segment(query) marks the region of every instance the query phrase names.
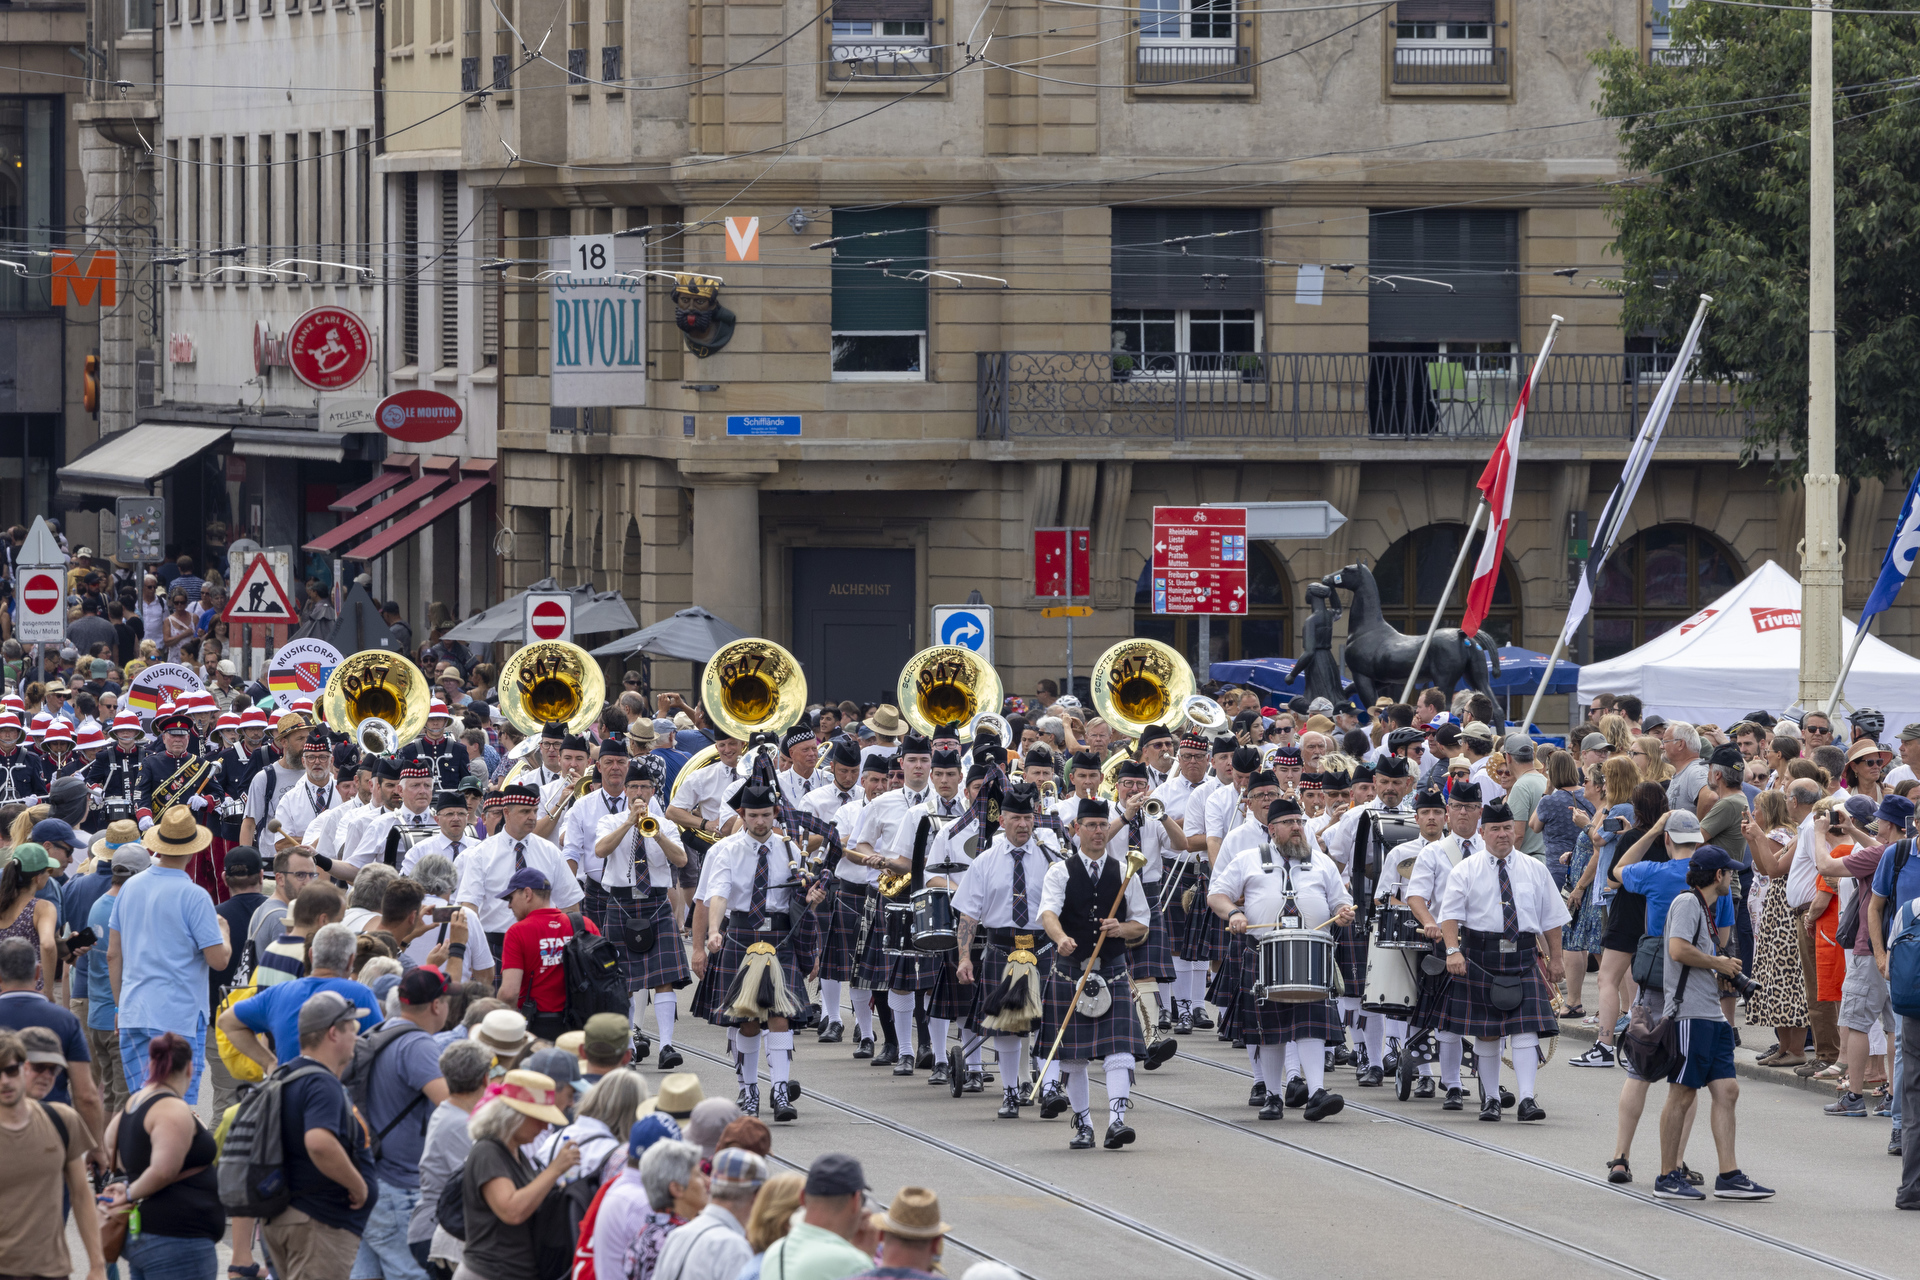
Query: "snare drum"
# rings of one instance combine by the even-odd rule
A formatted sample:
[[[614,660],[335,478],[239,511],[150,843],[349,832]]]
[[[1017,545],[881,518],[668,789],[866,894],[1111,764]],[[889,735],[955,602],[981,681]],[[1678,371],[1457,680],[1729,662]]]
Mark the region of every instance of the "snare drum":
[[[1255,996],[1264,1001],[1290,1003],[1319,1001],[1329,998],[1332,988],[1335,960],[1335,943],[1331,933],[1324,930],[1283,929],[1259,942],[1258,973]]]
[[[956,919],[951,903],[952,890],[944,887],[927,887],[912,896],[912,947],[923,952],[937,952],[955,949],[957,945]]]
[[[913,904],[905,900],[896,901],[888,900],[883,903],[884,932],[883,937],[883,949],[888,956],[895,957],[918,954],[913,942],[915,914]]]
[[[1384,948],[1415,951],[1431,949],[1432,941],[1421,935],[1421,927],[1411,908],[1405,905],[1388,903],[1377,907],[1375,920],[1377,945]]]
[[[1383,916],[1376,919],[1367,959],[1366,981],[1361,1003],[1363,1012],[1378,1013],[1391,1018],[1410,1019],[1419,1002],[1418,953],[1394,945],[1387,938],[1386,931],[1390,922]]]

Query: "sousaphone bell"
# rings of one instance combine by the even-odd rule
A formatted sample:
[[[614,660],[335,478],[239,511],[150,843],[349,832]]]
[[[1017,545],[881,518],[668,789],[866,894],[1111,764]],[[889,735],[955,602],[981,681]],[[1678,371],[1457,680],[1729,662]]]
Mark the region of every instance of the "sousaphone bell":
[[[721,647],[706,664],[701,685],[701,710],[720,731],[744,741],[756,733],[781,733],[801,719],[807,703],[807,682],[799,662],[786,649],[764,638],[746,637]]]
[[[338,730],[353,730],[357,742],[366,750],[389,752],[423,734],[431,699],[429,680],[415,664],[399,653],[374,649],[350,655],[332,669],[319,701],[326,723]],[[389,726],[386,733],[368,724],[369,720]]]
[[[982,715],[997,714],[1004,695],[1003,685],[994,668],[967,647],[940,644],[917,652],[903,667],[897,685],[897,701],[906,719],[918,733],[931,738],[938,727],[945,724],[973,725]]]
[[[507,659],[499,679],[499,705],[504,716],[525,735],[540,736],[546,724],[559,722],[572,734],[582,733],[597,720],[605,699],[605,677],[597,662],[582,648],[566,641],[543,641],[523,646]]]

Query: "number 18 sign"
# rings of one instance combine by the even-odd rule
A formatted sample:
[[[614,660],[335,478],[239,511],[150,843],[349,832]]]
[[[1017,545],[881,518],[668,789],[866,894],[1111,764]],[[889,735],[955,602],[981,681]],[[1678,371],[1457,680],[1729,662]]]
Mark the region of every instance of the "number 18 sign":
[[[559,407],[636,406],[645,404],[646,376],[645,290],[639,274],[644,268],[644,245],[640,239],[599,235],[556,238],[550,241],[551,295],[550,354],[552,406]]]

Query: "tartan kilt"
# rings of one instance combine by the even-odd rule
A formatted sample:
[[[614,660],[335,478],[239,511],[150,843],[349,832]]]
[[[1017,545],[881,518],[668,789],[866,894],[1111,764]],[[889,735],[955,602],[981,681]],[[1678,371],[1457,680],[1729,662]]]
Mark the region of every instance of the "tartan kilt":
[[[1110,983],[1111,1003],[1106,1013],[1097,1019],[1076,1012],[1067,1023],[1056,1057],[1063,1062],[1097,1059],[1123,1053],[1143,1057],[1147,1047],[1133,1003],[1131,984],[1124,959],[1101,956],[1100,975]],[[1056,955],[1043,984],[1042,1014],[1035,1026],[1036,1057],[1042,1045],[1050,1049],[1072,1004],[1073,994],[1081,972],[1081,962],[1071,957],[1063,959]]]
[[[1199,863],[1182,864],[1180,871],[1181,883],[1172,889],[1165,917],[1170,944],[1177,958],[1197,962],[1210,962],[1220,957],[1227,936],[1224,924],[1206,904],[1208,877],[1198,870]],[[1181,905],[1188,886],[1195,887],[1194,903],[1190,909]]]
[[[1005,1034],[979,1025],[979,1001],[998,988],[1005,977],[1010,949],[1001,947],[989,940],[984,945],[974,964],[975,982],[971,988],[959,987],[958,992],[967,997],[965,1011],[960,1015],[965,1021],[966,1028],[972,1033],[989,1037]],[[1036,946],[1035,954],[1042,967],[1041,980],[1043,1003],[1046,987],[1045,965],[1053,947],[1042,929],[1033,927]]]
[[[1240,1006],[1247,1015],[1240,1019],[1241,1033],[1248,1044],[1276,1045],[1309,1039],[1334,1042],[1342,1038],[1338,1012],[1333,1000],[1302,1002],[1263,1002],[1254,1000],[1250,987],[1241,989]]]
[[[889,963],[889,975],[886,985],[888,990],[904,992],[932,991],[939,982],[942,966],[940,953],[910,952],[886,957]]]
[[[972,1012],[977,985],[961,986],[957,974],[957,951],[927,953],[926,959],[939,962],[934,966],[935,980],[926,1001],[928,1018],[953,1021],[968,1018]]]
[[[775,942],[789,996],[803,1010],[809,1000],[803,973],[797,963],[798,936],[793,944],[784,943],[781,931],[763,934],[728,919],[721,951],[710,959],[707,977],[701,982],[701,992],[707,992],[707,1008],[699,1014],[715,1025],[727,1026],[738,1025],[739,1021],[721,1012],[720,1007],[745,956],[748,946],[757,941],[764,940]],[[803,934],[810,926],[804,922],[799,928]],[[700,993],[696,993],[696,1006],[700,1000]]]
[[[1166,886],[1159,882],[1142,885],[1147,898],[1151,916],[1147,936],[1137,948],[1129,948],[1128,955],[1131,974],[1135,979],[1170,982],[1174,979],[1173,954],[1168,919],[1157,907],[1157,893]]]
[[[588,916],[621,948],[623,971],[630,993],[666,986],[681,988],[693,982],[685,944],[676,926],[675,909],[664,888],[656,891],[658,898],[628,901],[588,880],[586,885]],[[654,949],[637,955],[627,950],[622,942],[625,922],[630,918],[651,918],[657,930]],[[593,914],[596,906],[601,914]]]
[[[1365,931],[1356,924],[1328,926],[1335,937],[1335,959],[1344,983],[1346,995],[1359,999],[1365,989],[1368,939]]]
[[[858,891],[861,887],[836,877],[826,906],[827,916],[825,933],[821,943],[821,978],[826,981],[855,982],[858,975],[858,957],[853,952],[859,938],[862,915],[871,897]]]
[[[887,899],[877,898],[874,907],[875,915],[867,934],[865,950],[857,959],[855,970],[854,985],[859,988],[877,991],[893,989],[897,957],[888,954],[886,947],[886,921]],[[918,986],[900,985],[899,990],[919,990]]]
[[[1558,1035],[1559,1023],[1552,1010],[1550,990],[1537,968],[1535,948],[1527,947],[1505,954],[1493,946],[1480,947],[1463,938],[1463,953],[1468,961],[1466,976],[1453,976],[1440,1029],[1466,1037],[1487,1038],[1530,1032],[1545,1036]],[[1517,976],[1525,979],[1520,1006],[1503,1014],[1492,1003],[1490,975]]]
[[[1434,1029],[1440,1025],[1446,1013],[1451,990],[1452,976],[1443,970],[1438,976],[1429,976],[1421,969],[1418,987],[1418,1001],[1409,1023],[1410,1029]],[[1443,947],[1436,946],[1433,955],[1444,961]]]
[[[1242,1028],[1249,1025],[1254,1002],[1251,993],[1258,979],[1259,950],[1249,943],[1247,935],[1225,933],[1223,945],[1226,954],[1212,984],[1212,999],[1220,1011],[1219,1028],[1232,1036],[1242,1035]]]

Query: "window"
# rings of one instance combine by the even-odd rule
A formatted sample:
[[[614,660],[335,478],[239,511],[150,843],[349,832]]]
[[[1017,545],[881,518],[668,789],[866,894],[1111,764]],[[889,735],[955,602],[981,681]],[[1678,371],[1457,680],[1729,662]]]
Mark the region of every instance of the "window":
[[[232,140],[233,184],[233,243],[243,246],[248,245],[249,185],[248,152],[248,139],[242,135]],[[235,273],[238,279],[257,279],[253,272]],[[247,257],[235,260],[244,263]]]
[[[834,81],[923,76],[940,72],[940,50],[932,46],[929,39],[932,24],[931,0],[838,0],[833,7],[827,79]]]
[[[332,210],[335,251],[331,255],[335,261],[343,264],[348,263],[354,222],[350,216],[350,192],[348,184],[348,164],[347,131],[336,130],[331,133],[332,144],[327,166],[333,191]],[[343,268],[336,268],[338,280],[344,281],[357,277]]]
[[[203,175],[203,144],[201,139],[189,139],[184,179],[187,184],[186,201],[188,212],[188,254],[195,259],[206,250],[204,212],[201,196]],[[193,266],[197,277],[205,268],[196,261]]]
[[[1394,32],[1393,79],[1394,84],[1471,84],[1503,85],[1507,83],[1507,50],[1494,42],[1494,0],[1400,0]]]
[[[514,0],[497,0],[497,18],[492,66],[492,87],[497,92],[505,93],[511,90],[514,55],[514,35],[510,25],[514,20]]]
[[[402,56],[411,54],[414,41],[416,0],[391,0],[392,29],[390,35],[390,56]]]
[[[166,0],[167,7],[166,9],[168,24],[177,24],[181,19],[181,7],[180,0]]]
[[[1248,558],[1249,600],[1247,616],[1214,616],[1209,629],[1210,662],[1284,656],[1294,646],[1291,622],[1291,594],[1284,565],[1266,544],[1258,544]],[[1143,566],[1136,588],[1133,635],[1166,642],[1184,655],[1204,682],[1198,651],[1199,619],[1188,615],[1154,615],[1151,606],[1151,560]]]
[[[1672,49],[1672,18],[1674,13],[1684,7],[1686,0],[1649,0],[1650,19],[1649,24],[1649,60],[1657,64],[1680,65],[1686,61],[1686,51]]]
[[[226,185],[225,140],[221,138],[209,139],[209,173],[211,216],[211,246],[216,249],[227,248],[226,227]],[[223,282],[234,273],[223,273],[220,278]]]
[[[326,258],[325,195],[323,189],[324,161],[323,132],[312,131],[307,134],[307,165],[306,189],[309,206],[304,215],[310,238],[306,240],[312,251],[305,255],[316,260]],[[315,284],[325,279],[325,268],[311,265],[308,269]]]
[[[59,98],[0,97],[0,222],[5,223],[7,240],[30,250],[50,251],[55,233],[59,160],[58,129]],[[0,271],[0,312],[37,311],[50,307],[50,284],[43,266],[32,272],[44,278],[23,278],[13,270]],[[177,143],[169,153],[177,157]]]
[[[1234,0],[1141,0],[1139,12],[1136,83],[1143,85],[1192,82],[1247,83],[1251,80],[1251,46],[1240,43],[1241,22]]]
[[[1465,525],[1433,523],[1397,540],[1372,568],[1384,619],[1408,635],[1421,635],[1429,628],[1458,554]],[[1521,631],[1518,581],[1510,561],[1504,559],[1484,629],[1500,645],[1514,644]],[[1464,569],[1446,606],[1442,626],[1457,625],[1464,611],[1469,575]],[[1477,532],[1468,567],[1485,537]]]
[[[419,173],[410,171],[402,176],[401,245],[398,267],[402,275],[401,364],[415,366],[419,363],[419,344],[420,308],[418,270],[419,242]]]
[[[461,259],[458,173],[444,170],[440,175],[439,218],[439,259],[437,276],[439,368],[448,369],[459,367],[459,268]]]
[[[1379,280],[1369,286],[1369,340],[1371,349],[1382,350],[1382,344],[1424,344],[1468,342],[1513,342],[1519,340],[1519,251],[1517,213],[1475,207],[1373,212],[1369,220],[1368,271]]]
[[[258,163],[261,171],[257,182],[260,203],[258,227],[261,238],[267,242],[265,255],[261,258],[261,265],[265,266],[284,256],[274,239],[278,228],[275,219],[274,195],[275,171],[273,164],[273,134],[259,136],[258,145]],[[277,281],[283,277],[274,277]]]
[[[154,0],[127,0],[125,12],[126,28],[128,32],[149,31],[154,27],[155,9]],[[244,4],[237,6],[237,12],[244,13]]]
[[[1620,544],[1608,559],[1595,588],[1592,626],[1593,659],[1602,660],[1622,655],[1680,624],[1734,586],[1745,573],[1735,554],[1705,530],[1682,524],[1657,525]]]
[[[601,52],[600,78],[610,89],[624,79],[624,56],[625,34],[624,12],[626,0],[607,0],[607,9]]]
[[[1257,367],[1257,359],[1241,360],[1260,353],[1263,318],[1257,310],[1114,308],[1112,315],[1111,347],[1116,372],[1138,376],[1173,373],[1183,362],[1188,373],[1234,372]]]
[[[357,184],[355,209],[357,257],[353,260],[361,267],[372,267],[371,217],[371,202],[373,187],[371,180],[371,130],[361,129],[356,131],[356,158]],[[364,282],[369,278],[363,275],[360,280]]]
[[[210,0],[210,17],[215,20],[225,20],[225,0]]]
[[[461,89],[463,93],[476,93],[481,87],[480,70],[482,53],[481,0],[460,0],[463,26],[461,52]]]
[[[1113,369],[1120,376],[1190,372],[1240,372],[1261,349],[1263,292],[1261,214],[1253,209],[1165,209],[1124,206],[1112,211],[1110,260]]]
[[[166,144],[167,156],[166,194],[167,201],[166,235],[174,252],[171,256],[177,256],[184,249],[184,226],[183,219],[184,201],[183,180],[179,140],[169,139]],[[176,265],[168,267],[168,280],[178,282],[182,275],[180,267]]]
[[[570,17],[568,25],[568,46],[567,67],[569,84],[577,85],[586,84],[590,36],[590,0],[570,0]]]
[[[288,133],[285,139],[285,152],[281,164],[286,184],[286,196],[287,258],[303,258],[309,256],[305,253],[302,233],[301,172],[299,142],[299,133]],[[298,282],[299,276],[289,278]],[[290,14],[298,10],[289,8]],[[290,3],[297,4],[297,0],[290,0]]]
[[[831,373],[833,380],[925,380],[928,316],[926,283],[905,278],[928,263],[928,212],[923,209],[889,209],[877,211],[835,210],[833,228],[835,237],[887,233],[835,246],[832,273],[832,336]]]

